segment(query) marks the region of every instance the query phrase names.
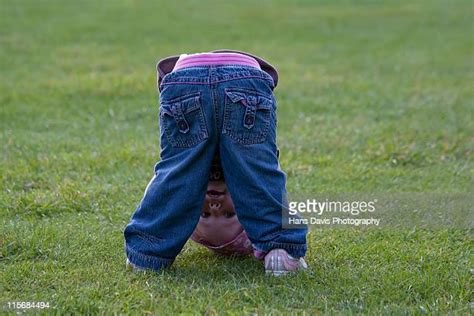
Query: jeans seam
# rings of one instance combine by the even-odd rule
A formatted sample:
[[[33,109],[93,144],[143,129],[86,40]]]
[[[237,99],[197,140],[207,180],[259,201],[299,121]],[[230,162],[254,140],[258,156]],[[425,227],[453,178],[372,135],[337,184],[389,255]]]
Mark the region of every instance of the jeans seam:
[[[219,128],[219,124],[220,124],[219,120],[218,109],[216,94],[217,90],[212,88],[212,85],[210,85],[210,89],[212,101],[213,111],[215,127],[215,130],[216,132]],[[219,140],[219,133],[216,133],[216,136],[218,142]]]
[[[277,249],[281,249],[285,250],[290,253],[290,255],[298,257],[303,257],[305,254],[307,249],[307,245],[305,244],[298,244],[300,245],[285,243],[274,242],[270,241],[271,242],[257,243],[253,243],[254,247],[255,248],[266,253],[270,252],[272,250]]]
[[[285,243],[277,242],[268,242],[267,244],[274,246],[280,246],[285,247],[289,249],[293,249],[297,250],[304,249],[307,247],[306,244],[299,244],[301,245]]]
[[[125,245],[125,249],[127,254],[129,254],[126,256],[130,259],[130,258],[135,258],[141,261],[141,263],[154,265],[157,264],[163,266],[170,266],[173,262],[176,259],[165,258],[146,255],[135,250]],[[136,263],[132,260],[129,260],[134,264],[138,265],[139,267],[148,268],[149,266],[144,267],[139,264]]]

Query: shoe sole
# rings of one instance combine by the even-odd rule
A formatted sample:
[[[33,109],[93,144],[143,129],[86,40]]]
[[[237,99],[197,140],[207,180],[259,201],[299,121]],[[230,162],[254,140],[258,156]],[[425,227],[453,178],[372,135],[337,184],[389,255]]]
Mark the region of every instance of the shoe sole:
[[[267,270],[266,268],[265,273],[265,275],[274,276],[278,277],[279,276],[287,275],[292,273],[299,272],[297,271],[279,271]]]
[[[265,275],[281,276],[289,274],[296,273],[302,270],[307,269],[307,264],[301,258],[300,261],[294,261],[290,259],[286,251],[281,249],[279,249],[272,253],[270,257],[265,260]]]

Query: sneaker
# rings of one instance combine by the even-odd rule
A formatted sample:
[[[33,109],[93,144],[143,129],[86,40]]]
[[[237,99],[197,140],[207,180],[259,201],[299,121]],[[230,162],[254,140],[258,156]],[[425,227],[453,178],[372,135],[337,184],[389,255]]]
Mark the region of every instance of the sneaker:
[[[289,273],[300,271],[309,268],[303,257],[299,258],[295,258],[289,255],[285,250],[281,249],[273,249],[266,255],[264,259],[265,263],[265,273],[268,275],[278,276],[285,275]]]
[[[128,257],[126,260],[126,266],[127,270],[133,271],[133,272],[137,273],[141,273],[146,272],[146,269],[139,267],[129,261]]]

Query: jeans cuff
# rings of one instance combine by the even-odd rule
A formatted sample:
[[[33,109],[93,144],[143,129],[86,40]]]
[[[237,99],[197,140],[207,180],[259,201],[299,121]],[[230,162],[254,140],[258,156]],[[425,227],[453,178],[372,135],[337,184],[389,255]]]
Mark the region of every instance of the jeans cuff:
[[[125,245],[126,254],[128,259],[131,263],[139,268],[147,269],[151,269],[158,272],[165,268],[169,267],[174,261],[174,259],[156,257],[143,254],[136,251],[132,249]]]
[[[307,249],[307,245],[305,244],[294,244],[286,243],[272,242],[268,242],[266,243],[258,243],[254,244],[254,247],[266,253],[274,249],[284,249],[290,255],[295,258],[304,257],[306,253]]]

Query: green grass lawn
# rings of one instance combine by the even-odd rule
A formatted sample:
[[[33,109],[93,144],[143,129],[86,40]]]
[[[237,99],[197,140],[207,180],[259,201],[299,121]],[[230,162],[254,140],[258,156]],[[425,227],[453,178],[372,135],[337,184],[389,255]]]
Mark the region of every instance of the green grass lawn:
[[[156,76],[156,60],[174,54],[229,48],[249,51],[270,60],[280,71],[280,82],[275,92],[278,103],[278,137],[282,168],[287,172],[289,193],[360,192],[473,193],[474,101],[474,44],[473,3],[469,1],[129,1],[26,1],[4,0],[0,2],[0,81],[2,159],[0,165],[0,308],[12,301],[45,301],[52,305],[48,312],[188,314],[258,313],[263,314],[372,313],[472,313],[472,231],[467,227],[390,227],[366,229],[315,229],[309,234],[308,272],[285,278],[265,278],[261,263],[251,259],[222,259],[189,242],[171,269],[159,274],[136,275],[125,270],[122,232],[153,173],[153,165],[159,158]]]

